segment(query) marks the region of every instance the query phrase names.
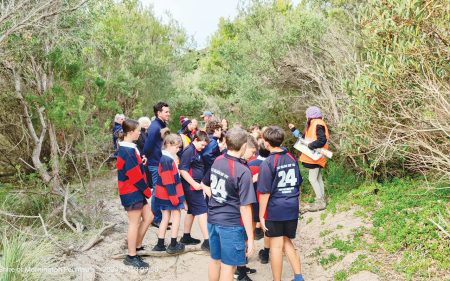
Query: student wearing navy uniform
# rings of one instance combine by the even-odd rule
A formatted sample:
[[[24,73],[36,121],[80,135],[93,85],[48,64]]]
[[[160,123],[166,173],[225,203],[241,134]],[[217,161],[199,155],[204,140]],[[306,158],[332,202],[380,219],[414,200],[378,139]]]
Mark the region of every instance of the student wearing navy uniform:
[[[259,197],[260,193],[257,190],[257,183],[258,185],[257,179],[259,174],[260,166],[265,159],[270,155],[270,152],[265,148],[263,143],[259,145],[259,151],[258,155],[256,159],[249,162],[248,165],[252,173],[253,177],[254,185],[257,198],[257,202],[253,206],[253,218],[255,225],[256,223],[255,230],[255,240],[258,240],[259,237],[264,237],[264,249],[259,250],[258,256],[262,264],[267,264],[269,259],[269,251],[270,247],[269,242],[269,238],[266,236],[264,236],[264,233],[261,228],[259,221]]]
[[[209,251],[209,245],[207,227],[207,207],[202,187],[200,183],[204,176],[205,172],[204,164],[201,153],[209,141],[207,134],[203,131],[197,131],[193,137],[193,141],[189,145],[183,152],[180,161],[179,168],[182,179],[182,183],[188,208],[184,223],[184,234],[180,242],[186,245],[194,245],[200,243],[200,240],[192,238],[190,234],[193,222],[195,217],[198,217],[199,224],[204,240],[201,247],[204,250]]]
[[[255,138],[250,134],[248,134],[247,139],[247,144],[246,149],[242,157],[241,162],[243,164],[249,167],[247,162],[253,159],[256,159],[256,155],[258,144]],[[244,265],[240,266],[237,266],[234,276],[237,281],[251,281],[247,274],[251,274],[256,273],[256,269],[253,269],[248,267]],[[255,182],[257,177],[253,176],[251,181]],[[256,237],[253,239],[257,240]],[[253,224],[253,228],[254,230],[254,226]],[[252,206],[254,205],[253,203]]]
[[[128,233],[127,237],[128,249],[128,255],[125,257],[124,264],[139,268],[148,268],[149,264],[143,261],[141,257],[135,253],[142,249],[142,242],[146,232],[154,217],[146,199],[150,198],[152,193],[148,186],[145,172],[145,168],[138,150],[136,146],[133,142],[139,138],[140,133],[139,122],[129,119],[122,122],[123,133],[119,136],[123,141],[119,142],[119,146],[116,165],[118,173],[118,189],[121,201],[128,215]]]
[[[202,157],[204,162],[205,170],[207,173],[210,169],[214,161],[217,157],[221,155],[221,152],[219,146],[219,139],[222,133],[222,126],[220,122],[216,120],[210,120],[206,125],[206,133],[208,134],[209,142],[205,148],[202,153]]]
[[[209,201],[208,210],[208,229],[210,240],[210,248],[211,260],[209,266],[209,280],[233,280],[233,276],[237,266],[245,266],[246,262],[246,258],[252,254],[254,250],[254,241],[252,223],[252,204],[256,202],[256,196],[253,186],[251,173],[249,169],[241,159],[246,151],[248,133],[240,128],[234,128],[229,130],[226,136],[226,140],[228,151],[223,155],[218,157],[213,164],[211,168],[210,177],[205,177],[203,183],[211,189],[205,188],[207,194],[211,196]],[[248,239],[246,248],[246,235]]]
[[[270,155],[260,166],[257,189],[260,194],[260,206],[259,213],[261,226],[269,238],[270,248],[270,259],[273,277],[274,281],[281,281],[282,270],[283,252],[287,256],[294,272],[294,281],[303,281],[303,277],[301,271],[300,257],[291,240],[295,238],[298,221],[300,186],[302,181],[297,160],[284,148],[281,147],[284,137],[284,132],[279,126],[271,126],[264,131],[263,136],[265,147],[270,151]]]
[[[158,169],[158,180],[156,184],[155,195],[155,199],[158,203],[162,212],[162,220],[159,227],[158,236],[158,242],[153,249],[153,251],[167,251],[167,253],[172,254],[183,252],[185,248],[184,244],[177,242],[177,238],[181,215],[181,209],[185,209],[184,203],[185,199],[178,168],[178,160],[177,153],[182,147],[182,141],[179,135],[175,134],[169,134],[164,137],[164,140],[162,154]],[[166,230],[169,223],[169,219],[172,219],[171,238],[171,242],[167,248],[167,250],[164,244]]]

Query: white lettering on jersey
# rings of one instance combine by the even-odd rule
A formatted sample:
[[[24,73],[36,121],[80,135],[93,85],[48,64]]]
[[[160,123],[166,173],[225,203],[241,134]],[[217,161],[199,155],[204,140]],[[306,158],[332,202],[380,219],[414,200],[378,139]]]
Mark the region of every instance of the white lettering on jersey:
[[[217,202],[222,203],[226,202],[226,200],[228,193],[227,193],[225,185],[226,183],[225,179],[221,178],[218,178],[216,174],[211,174],[211,191],[213,196],[212,196]]]

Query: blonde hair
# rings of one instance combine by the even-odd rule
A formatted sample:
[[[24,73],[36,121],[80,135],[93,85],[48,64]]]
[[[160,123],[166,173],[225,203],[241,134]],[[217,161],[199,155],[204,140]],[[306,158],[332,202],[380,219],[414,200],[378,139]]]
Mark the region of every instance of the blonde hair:
[[[150,126],[151,122],[150,118],[149,118],[145,116],[144,117],[140,117],[138,120],[139,124],[141,128],[148,128]]]
[[[125,115],[123,114],[116,114],[114,120],[116,123],[119,123],[120,119],[125,119]]]
[[[180,135],[175,134],[173,133],[169,133],[171,134],[167,134],[164,138],[164,148],[168,147],[169,146],[181,146],[183,143]]]

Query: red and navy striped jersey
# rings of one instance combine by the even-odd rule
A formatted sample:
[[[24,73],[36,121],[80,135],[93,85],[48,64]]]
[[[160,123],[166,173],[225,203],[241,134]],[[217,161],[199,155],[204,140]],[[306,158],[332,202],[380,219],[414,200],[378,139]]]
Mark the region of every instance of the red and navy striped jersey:
[[[266,211],[266,219],[273,221],[284,221],[298,219],[300,187],[302,181],[297,160],[285,149],[281,152],[277,152],[271,153],[269,157],[261,163],[259,173],[257,190],[261,193],[270,194],[269,200]]]
[[[181,179],[179,173],[176,162],[167,152],[163,150],[162,155],[158,168],[158,179],[156,183],[155,194],[155,201],[158,201],[158,204],[164,206],[177,206],[185,200],[183,188],[181,183]]]
[[[122,205],[126,207],[130,206],[135,203],[140,202],[151,197],[151,191],[148,186],[145,172],[145,168],[135,144],[126,142],[120,142],[118,152],[116,165],[118,173],[118,189]]]

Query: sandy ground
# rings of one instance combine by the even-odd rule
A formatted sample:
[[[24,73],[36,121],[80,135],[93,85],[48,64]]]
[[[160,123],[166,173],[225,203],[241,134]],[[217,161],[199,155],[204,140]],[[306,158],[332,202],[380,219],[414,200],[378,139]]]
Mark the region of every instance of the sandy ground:
[[[118,198],[113,198],[105,202],[106,213],[105,224],[112,223],[118,224],[110,232],[106,234],[104,240],[86,252],[75,254],[59,259],[58,266],[68,267],[75,272],[55,276],[54,280],[77,280],[81,281],[106,280],[110,281],[117,280],[174,280],[197,281],[207,280],[207,268],[209,260],[208,253],[201,251],[186,253],[178,256],[168,257],[147,257],[143,258],[150,264],[149,272],[139,272],[124,265],[121,259],[111,259],[115,254],[126,253],[125,241],[127,226],[127,218]],[[324,246],[331,235],[346,238],[355,228],[371,225],[354,215],[354,211],[350,210],[321,218],[321,212],[307,213],[302,216],[299,222],[297,237],[294,242],[300,252],[303,271],[305,280],[318,281],[333,280],[334,273],[340,270],[348,268],[361,252],[349,253],[340,261],[327,268],[322,267],[318,261],[319,257],[315,254],[317,248],[322,247],[324,251],[323,256],[334,251]],[[256,244],[256,252],[249,260],[249,267],[257,269],[257,273],[250,275],[253,281],[272,280],[270,264],[262,265],[257,258],[257,252],[263,248],[263,240],[258,240]],[[350,281],[368,281],[383,280],[374,274],[364,271],[349,277]],[[156,228],[150,227],[143,244],[151,248],[157,241]],[[285,257],[282,280],[293,280],[293,271]],[[192,234],[196,239],[201,237],[197,221],[195,221]],[[170,232],[166,232],[166,245],[169,241]],[[323,237],[319,237],[322,231],[329,233]],[[181,227],[179,238],[183,231]]]

